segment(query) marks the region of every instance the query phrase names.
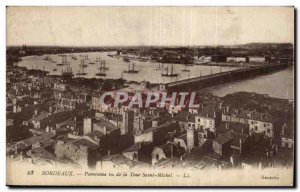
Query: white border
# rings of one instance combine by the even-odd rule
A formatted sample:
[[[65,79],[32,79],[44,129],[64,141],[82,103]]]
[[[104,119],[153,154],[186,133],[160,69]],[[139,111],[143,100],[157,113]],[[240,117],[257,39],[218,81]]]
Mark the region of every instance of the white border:
[[[294,0],[247,0],[243,1],[237,0],[227,0],[226,2],[223,0],[183,0],[185,1],[177,0],[153,0],[149,1],[135,0],[102,0],[98,1],[94,0],[73,0],[69,1],[65,0],[0,0],[0,43],[1,41],[0,47],[1,59],[0,65],[2,66],[0,69],[0,90],[1,94],[0,105],[2,109],[0,111],[1,133],[0,140],[1,144],[0,173],[0,191],[8,191],[15,190],[5,186],[6,175],[5,154],[5,140],[6,136],[5,131],[6,128],[5,123],[6,123],[5,110],[6,103],[5,96],[6,82],[5,73],[6,61],[5,57],[6,43],[5,37],[6,33],[5,20],[5,13],[6,6],[171,6],[240,6],[295,6],[298,10],[298,15],[299,13],[300,1]],[[84,191],[92,189],[81,189],[70,188],[68,189],[54,189],[57,191],[72,191],[77,190]],[[36,190],[34,189],[26,188],[23,190],[27,191]],[[297,26],[299,26],[299,20],[296,18]],[[110,189],[93,189],[96,190],[112,190]],[[297,156],[299,153],[299,148],[297,145]],[[299,129],[297,132],[297,138],[299,138]],[[298,114],[297,118],[299,122],[300,115]],[[261,189],[257,191],[264,191],[267,189]],[[299,84],[297,84],[297,90],[299,90]],[[298,172],[299,166],[298,164],[296,172]],[[207,191],[210,189],[202,189],[201,190]],[[297,56],[299,51],[299,47],[297,50]],[[299,67],[297,67],[297,72],[299,72]],[[131,189],[125,189],[128,191],[133,190]],[[246,191],[250,191],[250,189],[245,189]],[[222,189],[225,190],[233,190],[231,189]],[[294,35],[298,36],[298,32]],[[142,189],[132,189],[134,190],[140,190]],[[173,188],[168,190],[174,190]],[[179,190],[185,190],[184,188]],[[156,189],[150,189],[153,190],[158,190]]]

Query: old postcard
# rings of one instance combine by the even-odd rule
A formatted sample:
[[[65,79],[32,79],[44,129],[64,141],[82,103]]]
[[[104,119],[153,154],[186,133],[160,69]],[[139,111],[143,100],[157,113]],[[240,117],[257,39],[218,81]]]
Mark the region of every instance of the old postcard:
[[[7,31],[6,71],[6,145],[7,185],[30,186],[192,186],[294,186],[295,101],[294,94],[294,7],[288,7],[21,7],[8,6],[6,10]]]

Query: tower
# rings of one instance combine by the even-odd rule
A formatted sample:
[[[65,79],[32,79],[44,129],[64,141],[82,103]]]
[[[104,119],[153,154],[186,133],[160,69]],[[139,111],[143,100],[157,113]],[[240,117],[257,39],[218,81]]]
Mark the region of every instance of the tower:
[[[133,133],[134,121],[134,112],[132,111],[125,111],[123,114],[123,124],[121,128],[121,135],[123,135],[127,133]]]
[[[91,132],[92,132],[92,119],[90,118],[84,118],[83,125],[83,135],[85,135]]]

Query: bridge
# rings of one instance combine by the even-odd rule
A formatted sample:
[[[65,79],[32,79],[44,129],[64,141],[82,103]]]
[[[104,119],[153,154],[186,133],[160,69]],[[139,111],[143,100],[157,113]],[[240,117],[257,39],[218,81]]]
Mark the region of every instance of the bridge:
[[[249,78],[253,78],[253,77],[270,73],[281,70],[288,67],[288,64],[267,64],[260,66],[248,67],[231,71],[217,73],[209,75],[191,78],[163,84],[160,84],[160,89],[163,90],[173,91],[184,90],[193,90],[197,89],[198,90],[209,87],[225,83],[237,81]]]

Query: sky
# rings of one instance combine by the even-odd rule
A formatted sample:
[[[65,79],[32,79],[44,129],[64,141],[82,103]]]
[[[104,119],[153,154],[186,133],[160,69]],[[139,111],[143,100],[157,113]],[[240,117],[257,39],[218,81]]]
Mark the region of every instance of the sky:
[[[294,43],[294,9],[291,7],[8,7],[6,12],[7,30],[7,46],[18,45],[38,45],[61,46],[195,46],[218,45],[230,45],[250,43],[254,42],[267,43]]]

